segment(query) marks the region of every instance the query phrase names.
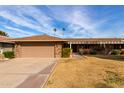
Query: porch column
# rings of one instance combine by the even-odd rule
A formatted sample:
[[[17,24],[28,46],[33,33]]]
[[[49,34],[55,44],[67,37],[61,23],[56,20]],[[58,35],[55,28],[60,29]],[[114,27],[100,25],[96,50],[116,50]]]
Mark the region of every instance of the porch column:
[[[106,49],[107,51],[106,46],[106,44],[103,44],[105,52],[104,50],[104,54],[108,53],[107,52]]]
[[[77,49],[76,49],[78,53],[79,51],[79,45],[77,45]]]
[[[70,41],[70,48],[71,50],[70,57],[72,57],[72,43]]]
[[[0,46],[0,54],[3,54],[3,43],[1,43]]]
[[[72,49],[72,44],[70,42],[70,49]]]
[[[3,54],[3,49],[1,48],[0,50],[0,54]]]

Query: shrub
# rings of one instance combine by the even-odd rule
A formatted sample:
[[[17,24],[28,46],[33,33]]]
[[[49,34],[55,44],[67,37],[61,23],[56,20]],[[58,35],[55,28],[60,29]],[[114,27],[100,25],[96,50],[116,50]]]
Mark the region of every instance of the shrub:
[[[120,55],[121,51],[122,50],[117,49],[113,49],[115,50],[112,50],[111,54],[114,55]]]
[[[79,51],[80,56],[81,55],[85,54],[83,55],[87,54],[90,54],[90,51],[92,50],[88,49],[84,49],[80,48]]]
[[[97,54],[97,51],[96,50],[92,50],[91,49],[90,54],[95,55]]]
[[[97,51],[96,50],[86,49],[79,49],[79,54],[81,55],[85,54],[83,55],[88,54],[96,55],[97,53]]]
[[[121,49],[121,54],[124,54],[124,49]]]
[[[83,52],[83,54],[90,54],[90,51],[92,50],[88,49],[84,49]]]
[[[14,58],[14,52],[12,51],[7,51],[3,53],[5,58]]]
[[[63,57],[65,58],[70,57],[71,51],[71,49],[69,48],[63,48],[62,53],[62,57]]]
[[[79,50],[79,54],[82,55],[83,55],[83,49],[81,47]]]

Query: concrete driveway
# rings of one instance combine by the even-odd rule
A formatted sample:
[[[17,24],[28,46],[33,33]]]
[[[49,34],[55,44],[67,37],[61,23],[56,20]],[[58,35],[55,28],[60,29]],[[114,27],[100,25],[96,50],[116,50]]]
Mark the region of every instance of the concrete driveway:
[[[3,88],[12,88],[10,87],[15,88],[15,87],[19,88],[37,88],[42,87],[45,82],[47,79],[52,69],[55,65],[56,64],[56,60],[54,59],[50,59],[34,58],[17,58],[4,62],[0,62],[0,87]]]

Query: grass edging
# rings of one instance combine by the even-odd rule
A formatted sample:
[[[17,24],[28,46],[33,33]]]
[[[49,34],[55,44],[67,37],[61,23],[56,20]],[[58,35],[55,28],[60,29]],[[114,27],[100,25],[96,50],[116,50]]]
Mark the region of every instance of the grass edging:
[[[55,64],[52,69],[44,83],[45,84],[42,84],[41,88],[45,88],[45,86],[47,83],[49,78],[53,75],[53,71],[55,71],[55,68],[59,62],[55,62]]]

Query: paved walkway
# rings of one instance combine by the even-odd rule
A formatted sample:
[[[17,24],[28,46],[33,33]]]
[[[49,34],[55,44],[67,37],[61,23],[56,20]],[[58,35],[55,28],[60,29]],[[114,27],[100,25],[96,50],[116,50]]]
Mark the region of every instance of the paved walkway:
[[[49,59],[33,58],[17,58],[6,62],[0,62],[0,87],[3,88],[12,88],[10,87],[15,88],[13,87],[22,88],[38,88],[42,87],[45,82],[47,79],[49,75],[55,64],[56,64],[55,59]]]
[[[80,54],[76,53],[72,53],[72,58],[82,58],[82,56]]]

